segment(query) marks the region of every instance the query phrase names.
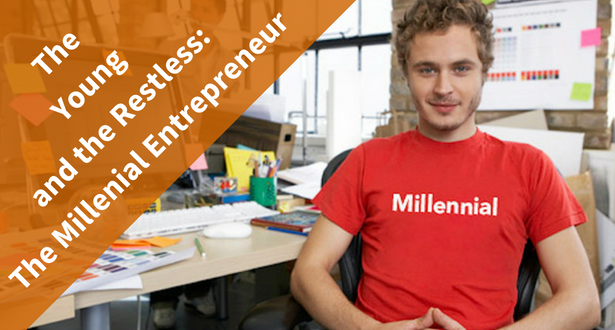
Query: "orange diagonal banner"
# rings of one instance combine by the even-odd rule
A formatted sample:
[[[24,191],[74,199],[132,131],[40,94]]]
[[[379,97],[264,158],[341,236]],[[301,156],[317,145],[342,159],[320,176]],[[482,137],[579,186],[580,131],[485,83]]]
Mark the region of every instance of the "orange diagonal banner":
[[[203,14],[203,8],[182,8],[179,13],[155,16],[169,19],[167,23],[140,17],[129,1],[124,1],[116,16],[128,21],[117,25],[117,32],[104,30],[109,26],[91,23],[87,30],[80,21],[72,26],[81,30],[69,31],[70,23],[54,29],[41,23],[26,29],[49,38],[12,34],[5,37],[3,67],[8,82],[2,89],[0,152],[2,163],[0,182],[0,314],[4,329],[26,329],[76,281],[84,272],[198,156],[186,157],[185,144],[200,144],[206,149],[351,5],[352,1],[295,1],[268,0],[259,2],[242,1],[247,8],[226,11],[217,5],[214,16]],[[192,1],[193,6],[205,6],[212,1]],[[235,29],[225,22],[237,22]],[[13,99],[21,100],[9,107]],[[224,15],[234,17],[223,20]]]

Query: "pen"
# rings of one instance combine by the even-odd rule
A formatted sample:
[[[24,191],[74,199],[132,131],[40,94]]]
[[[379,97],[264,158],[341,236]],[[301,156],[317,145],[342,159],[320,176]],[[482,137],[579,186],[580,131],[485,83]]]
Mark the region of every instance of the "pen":
[[[197,237],[196,239],[195,237],[194,241],[196,246],[198,250],[201,255],[202,258],[204,258],[206,257],[206,253],[205,253],[201,244]]]
[[[293,234],[304,236],[308,236],[308,232],[302,232],[291,230],[274,227],[267,227],[268,230],[276,231],[281,232]]]

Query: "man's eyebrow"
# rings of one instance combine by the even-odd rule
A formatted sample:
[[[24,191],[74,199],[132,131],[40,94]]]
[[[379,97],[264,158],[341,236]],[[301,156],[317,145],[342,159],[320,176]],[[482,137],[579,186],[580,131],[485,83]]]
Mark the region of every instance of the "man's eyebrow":
[[[453,66],[464,65],[476,65],[478,64],[474,61],[469,59],[463,59],[458,61],[457,61],[453,63]]]
[[[414,63],[412,66],[412,68],[425,67],[438,67],[438,66],[435,62],[429,61],[421,61]]]
[[[432,61],[421,61],[414,63],[411,68],[426,67],[439,67],[440,65]],[[477,65],[477,62],[470,59],[462,59],[452,63],[452,66],[466,65],[470,65],[474,66]]]

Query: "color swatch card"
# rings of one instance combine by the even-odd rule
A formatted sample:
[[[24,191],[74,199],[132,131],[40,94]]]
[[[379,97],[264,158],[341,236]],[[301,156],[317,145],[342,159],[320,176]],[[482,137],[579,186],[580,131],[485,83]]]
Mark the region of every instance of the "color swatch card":
[[[124,279],[146,271],[174,263],[183,260],[191,258],[194,254],[195,248],[190,248],[178,252],[168,251],[157,252],[146,250],[114,251],[108,250],[99,257],[74,283],[74,284],[65,291],[62,296],[69,295],[81,291],[86,291],[104,284]]]

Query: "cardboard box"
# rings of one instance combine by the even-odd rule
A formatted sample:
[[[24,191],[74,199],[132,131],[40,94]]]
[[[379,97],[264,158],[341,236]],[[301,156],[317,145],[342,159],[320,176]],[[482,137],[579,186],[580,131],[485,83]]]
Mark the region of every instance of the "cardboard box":
[[[240,144],[263,151],[274,151],[277,157],[281,157],[282,161],[280,169],[286,169],[290,167],[291,163],[292,153],[295,141],[296,125],[290,124],[282,124],[259,119],[241,116],[219,137],[216,143],[223,144],[227,146],[234,146]]]

